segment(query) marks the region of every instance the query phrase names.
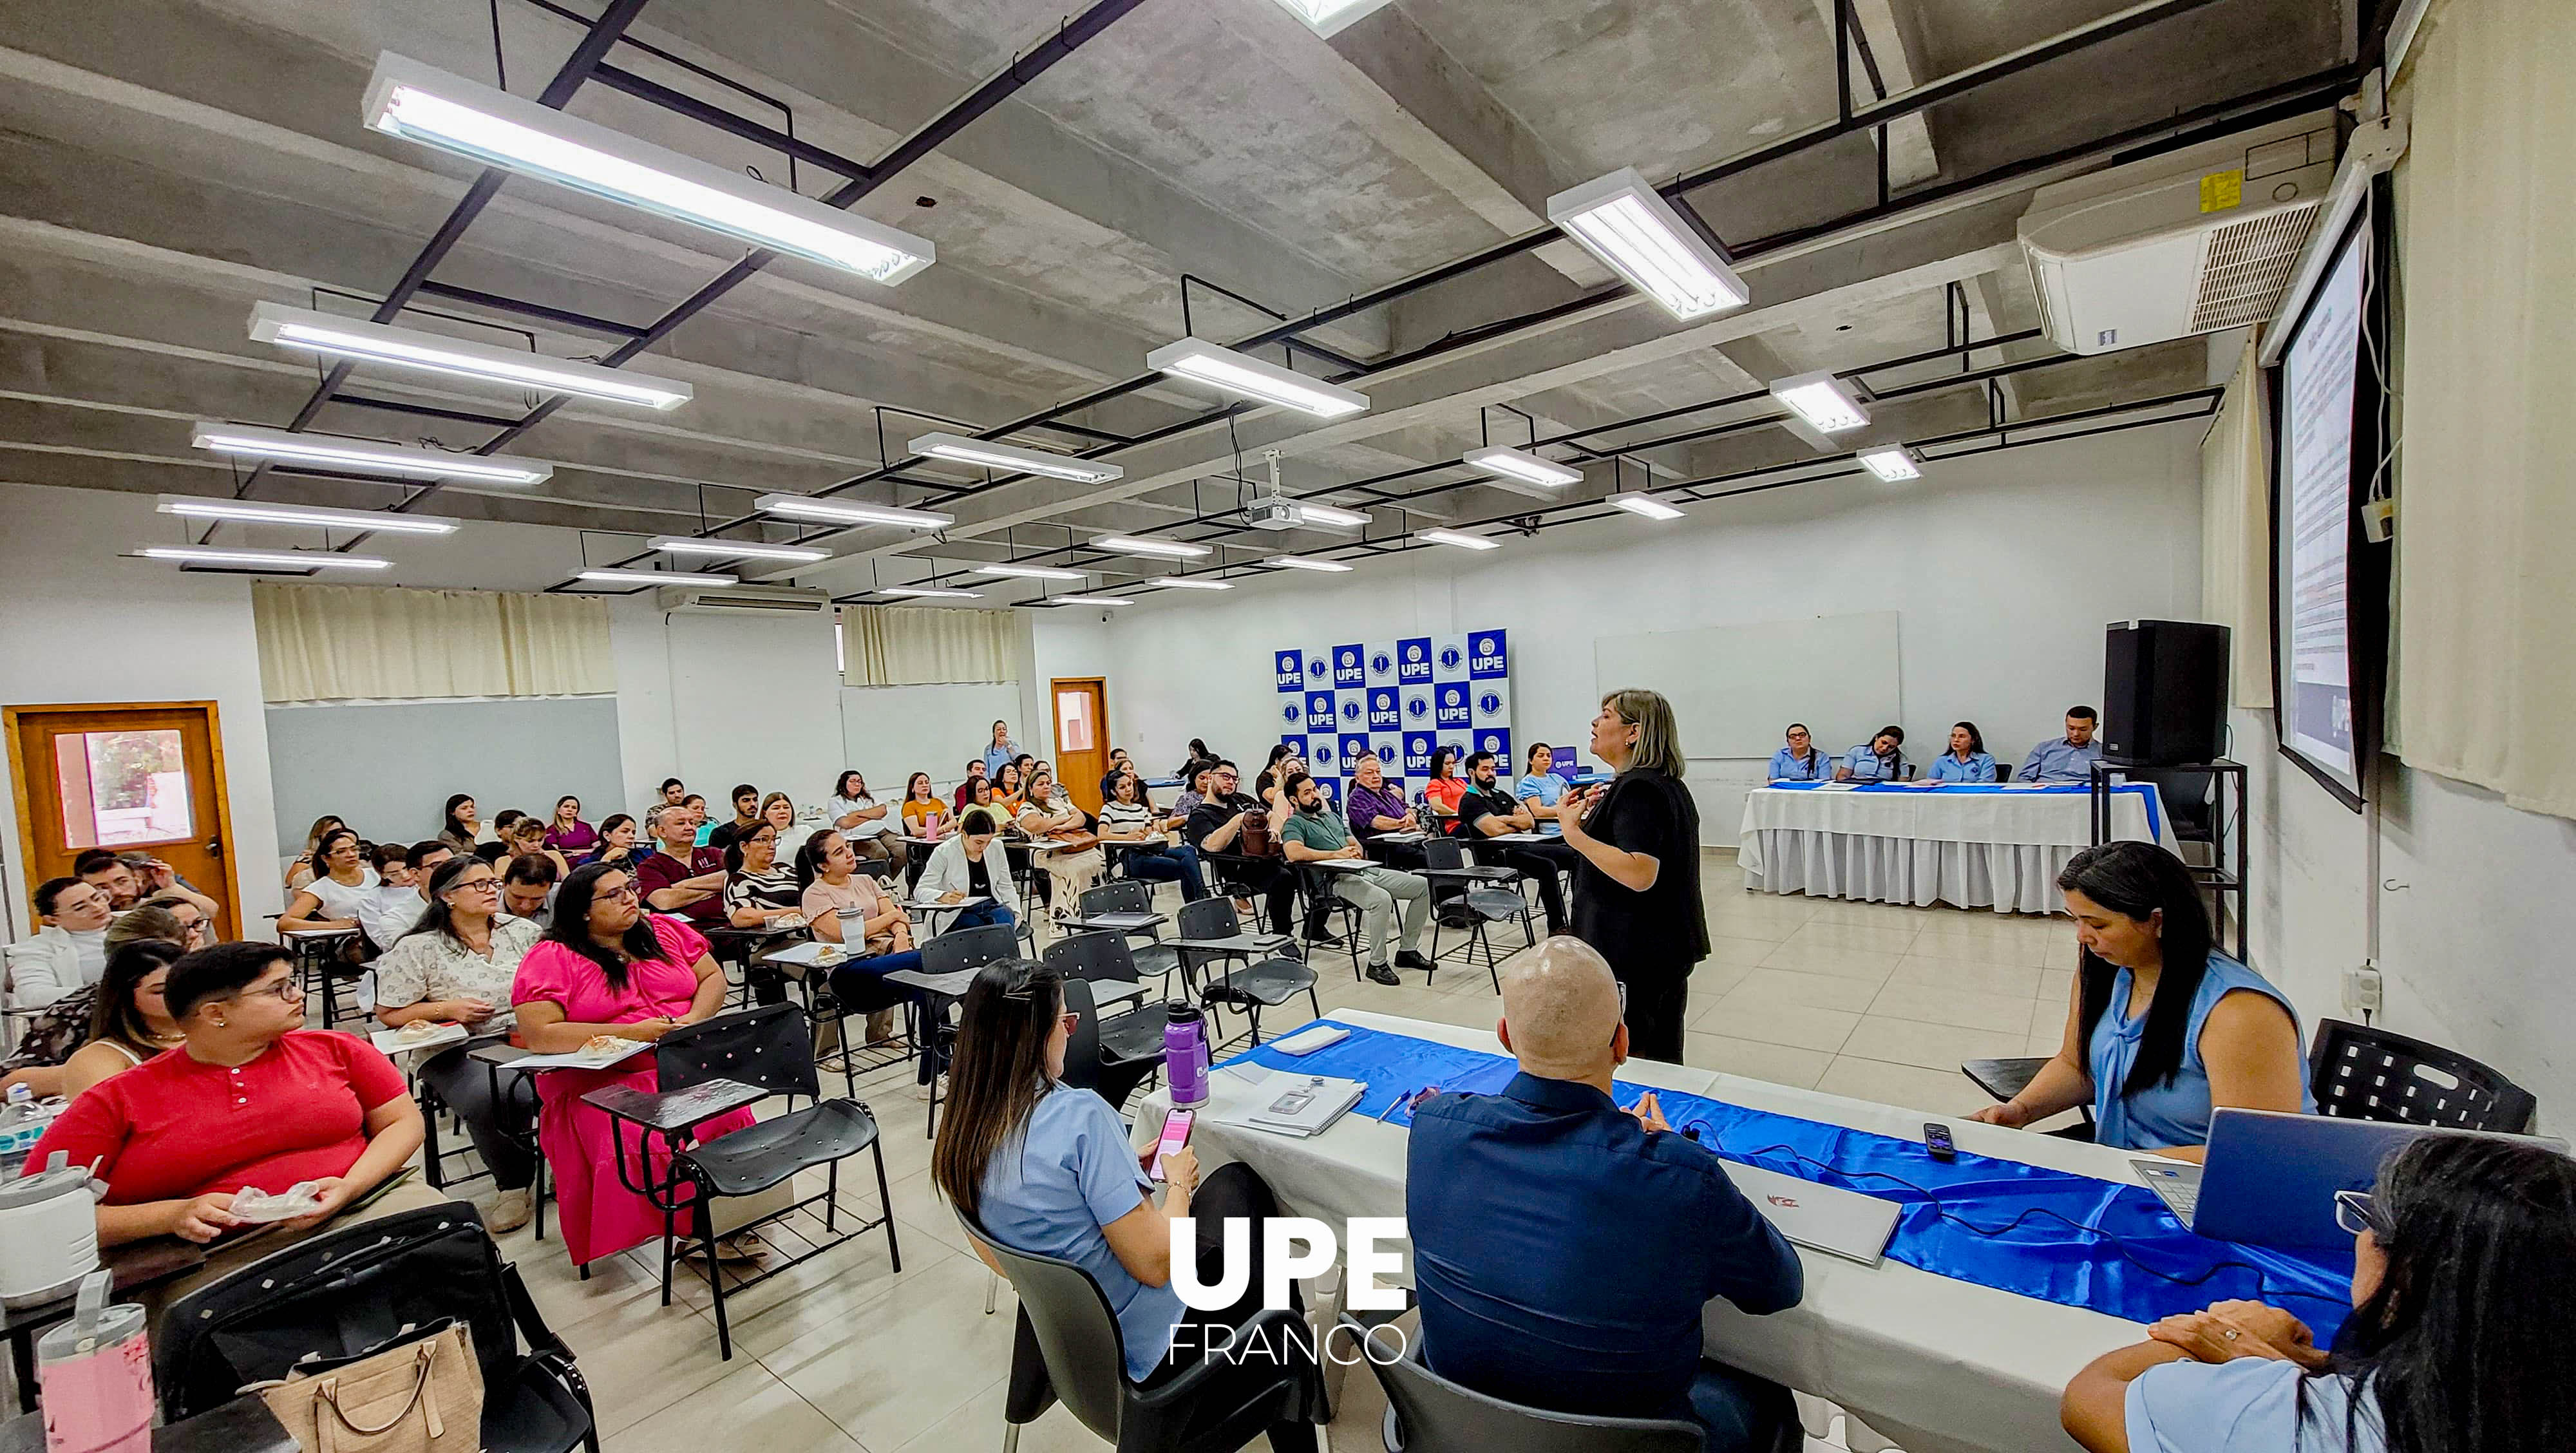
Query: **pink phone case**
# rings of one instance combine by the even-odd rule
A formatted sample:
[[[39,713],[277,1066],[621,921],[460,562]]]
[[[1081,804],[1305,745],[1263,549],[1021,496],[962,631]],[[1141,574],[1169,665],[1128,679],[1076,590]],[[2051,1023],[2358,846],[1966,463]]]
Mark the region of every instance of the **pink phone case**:
[[[1150,1177],[1157,1182],[1165,1181],[1164,1156],[1186,1145],[1194,1122],[1194,1112],[1185,1109],[1172,1111],[1167,1117],[1158,1143]]]

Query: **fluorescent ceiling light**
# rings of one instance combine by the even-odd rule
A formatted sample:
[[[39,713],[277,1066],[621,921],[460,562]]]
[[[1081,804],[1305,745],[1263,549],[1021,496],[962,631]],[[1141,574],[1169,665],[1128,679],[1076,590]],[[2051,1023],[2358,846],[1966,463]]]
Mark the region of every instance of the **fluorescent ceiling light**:
[[[1366,513],[1309,501],[1297,501],[1292,504],[1302,521],[1309,524],[1337,528],[1365,528],[1371,521]]]
[[[1540,457],[1524,450],[1500,447],[1489,447],[1468,451],[1461,459],[1462,463],[1488,474],[1518,482],[1552,489],[1580,483],[1584,477],[1581,471]]]
[[[1203,591],[1218,591],[1233,589],[1231,582],[1200,576],[1167,576],[1144,583],[1165,588],[1178,588]]]
[[[896,586],[892,587],[878,587],[876,593],[895,597],[918,598],[981,599],[981,593],[969,590],[923,587]]]
[[[1162,372],[1207,383],[1222,390],[1329,419],[1364,412],[1369,406],[1368,396],[1202,340],[1182,339],[1148,353],[1147,366]]]
[[[1341,562],[1314,558],[1282,555],[1270,557],[1260,563],[1266,567],[1317,572],[1346,573],[1354,569],[1351,565]]]
[[[1432,528],[1414,531],[1415,537],[1430,542],[1478,551],[1487,551],[1499,548],[1499,543],[1486,538],[1445,529]]]
[[[1548,219],[1678,319],[1686,320],[1745,304],[1750,292],[1720,254],[1633,168],[1626,168],[1549,198]]]
[[[1088,578],[1085,572],[1049,567],[1012,564],[994,564],[975,567],[975,573],[1002,577],[1067,581],[1082,581]]]
[[[724,558],[748,558],[800,563],[810,563],[830,558],[830,552],[816,549],[719,538],[683,537],[664,536],[650,539],[650,548],[667,553]]]
[[[913,454],[1085,483],[1107,483],[1123,478],[1123,467],[1038,450],[935,431],[908,441],[907,448]]]
[[[1782,379],[1769,385],[1769,392],[1782,404],[1814,428],[1828,434],[1847,431],[1868,424],[1870,415],[1847,386],[1830,371],[1817,371]]]
[[[594,583],[632,583],[658,585],[679,584],[719,586],[737,584],[738,577],[729,574],[677,571],[661,571],[620,568],[596,568],[576,571],[574,579]]]
[[[924,529],[940,529],[956,523],[954,515],[861,502],[818,499],[794,494],[765,494],[755,499],[753,508],[760,513],[785,518],[816,522],[857,524],[866,523],[885,524]]]
[[[1209,546],[1150,537],[1118,535],[1095,536],[1089,543],[1093,549],[1163,558],[1192,559],[1207,556],[1214,552]]]
[[[1609,496],[1605,502],[1622,510],[1653,520],[1669,520],[1681,517],[1685,512],[1652,495],[1638,492],[1628,492]]]
[[[412,478],[451,479],[493,484],[532,485],[551,477],[553,465],[513,456],[485,456],[201,420],[192,427],[192,445],[215,452],[271,460],[283,464]]]
[[[1130,598],[1107,595],[1080,594],[1069,594],[1051,598],[1051,603],[1112,606],[1121,606],[1134,604]]]
[[[250,339],[308,351],[666,411],[692,399],[692,388],[687,384],[573,360],[559,359],[427,332],[271,303],[258,303],[251,312]]]
[[[1920,477],[1921,472],[1911,451],[1902,446],[1881,446],[1860,451],[1857,456],[1859,462],[1881,481],[1893,483]]]
[[[350,555],[327,551],[263,551],[197,546],[160,546],[143,548],[136,553],[146,558],[189,564],[255,569],[300,570],[317,569],[356,569],[373,570],[387,568],[391,562],[381,558]]]
[[[363,120],[369,128],[724,233],[747,242],[852,271],[881,283],[896,284],[936,260],[931,243],[715,165],[643,141],[386,51],[380,56],[364,99]]]
[[[1364,16],[1388,4],[1391,0],[1279,0],[1280,4],[1320,36],[1329,37]]]
[[[461,527],[456,519],[371,511],[163,494],[156,505],[157,512],[187,518],[322,528],[344,528],[393,533],[439,535],[453,533]]]

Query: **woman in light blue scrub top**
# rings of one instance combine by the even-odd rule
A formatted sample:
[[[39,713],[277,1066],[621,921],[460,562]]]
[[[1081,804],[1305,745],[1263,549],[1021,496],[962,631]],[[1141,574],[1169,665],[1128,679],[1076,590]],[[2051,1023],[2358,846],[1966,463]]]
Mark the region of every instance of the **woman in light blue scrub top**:
[[[2017,1129],[2081,1104],[2092,1104],[2097,1143],[2200,1161],[2216,1106],[2300,1113],[2315,1112],[2296,1014],[2282,993],[2244,965],[2213,949],[2209,918],[2186,866],[2152,842],[2122,841],[2078,851],[2056,881],[2077,924],[2082,952],[2061,1050],[2012,1100],[1976,1112],[1973,1119]]]
[[[1933,760],[1927,770],[1927,780],[1934,782],[1980,783],[1991,784],[1996,781],[1994,758],[1984,750],[1981,734],[1973,722],[1960,721],[1951,729],[1947,750]]]
[[[2153,1323],[2145,1341],[2104,1354],[2075,1376],[2061,1397],[2061,1425],[2089,1453],[2555,1453],[2576,1445],[2576,1299],[2566,1295],[2567,1268],[2576,1264],[2576,1161],[2536,1145],[2465,1135],[2417,1138],[2388,1161],[2371,1191],[2338,1196],[2337,1219],[2354,1238],[2351,1310],[2329,1348],[2318,1348],[2301,1316],[2317,1309],[2302,1297],[2297,1312],[2255,1301],[2227,1301]]]
[[[1835,775],[1837,779],[1857,782],[1902,781],[1908,772],[1901,748],[1905,735],[1901,726],[1891,724],[1881,728],[1868,743],[1851,748],[1837,763]]]
[[[1776,751],[1770,761],[1767,777],[1768,781],[1828,781],[1834,778],[1835,759],[1814,749],[1810,731],[1804,724],[1793,723],[1785,730],[1786,745]]]

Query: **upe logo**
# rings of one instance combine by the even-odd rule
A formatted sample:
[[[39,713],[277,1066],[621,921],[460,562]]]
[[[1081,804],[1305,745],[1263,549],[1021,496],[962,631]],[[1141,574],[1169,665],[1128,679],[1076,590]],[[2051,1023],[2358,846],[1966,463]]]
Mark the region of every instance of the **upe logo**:
[[[1502,637],[1489,635],[1476,637],[1469,665],[1471,674],[1478,677],[1498,677],[1506,673]]]
[[[1345,722],[1357,722],[1361,719],[1363,711],[1362,705],[1357,698],[1350,698],[1341,702],[1341,716]]]
[[[1489,690],[1479,695],[1476,704],[1478,709],[1488,714],[1499,713],[1503,704],[1499,693]]]
[[[1428,713],[1429,707],[1426,699],[1417,697],[1410,700],[1406,708],[1408,714],[1416,718],[1420,718]]]
[[[1374,729],[1399,727],[1401,720],[1401,712],[1396,692],[1390,689],[1370,692],[1368,712],[1369,726]]]
[[[1313,679],[1319,681],[1324,679],[1328,670],[1328,664],[1322,657],[1318,656],[1307,663],[1307,673]]]
[[[1502,748],[1502,739],[1499,735],[1489,734],[1482,739],[1481,749],[1490,752],[1500,752]]]
[[[1392,670],[1392,659],[1386,651],[1382,649],[1375,652],[1369,659],[1369,670],[1382,676]]]
[[[1346,646],[1337,650],[1334,674],[1334,686],[1341,688],[1359,688],[1366,682],[1360,647]]]
[[[1282,709],[1283,720],[1293,724],[1302,718],[1302,711],[1299,705],[1293,700],[1284,705]]]
[[[1297,652],[1278,652],[1275,664],[1275,683],[1280,690],[1296,690],[1302,685],[1302,673]]]
[[[1439,664],[1443,669],[1452,670],[1457,669],[1462,659],[1462,654],[1455,646],[1444,646],[1439,653]]]
[[[1278,1330],[1257,1319],[1247,1331],[1219,1323],[1205,1326],[1185,1321],[1174,1329],[1174,1352],[1194,1350],[1231,1362],[1285,1363],[1293,1357],[1353,1365],[1362,1358],[1387,1366],[1410,1354],[1403,1330],[1389,1324],[1361,1334],[1341,1324],[1318,1339],[1295,1321]],[[1222,1223],[1218,1277],[1212,1284],[1200,1282],[1196,1224],[1191,1217],[1171,1221],[1171,1287],[1185,1305],[1195,1310],[1220,1311],[1239,1304],[1250,1287],[1252,1219],[1232,1216]],[[1293,1280],[1320,1276],[1341,1259],[1336,1235],[1328,1223],[1311,1218],[1281,1217],[1262,1221],[1264,1282],[1260,1290],[1264,1308],[1290,1310]],[[1355,1310],[1401,1311],[1406,1303],[1401,1287],[1379,1285],[1378,1278],[1401,1275],[1401,1255],[1378,1244],[1402,1240],[1407,1226],[1403,1217],[1353,1217],[1346,1222],[1348,1251],[1344,1306]]]
[[[1398,679],[1401,684],[1417,684],[1429,682],[1432,675],[1429,657],[1429,642],[1427,638],[1417,638],[1399,642],[1401,660],[1398,670]]]

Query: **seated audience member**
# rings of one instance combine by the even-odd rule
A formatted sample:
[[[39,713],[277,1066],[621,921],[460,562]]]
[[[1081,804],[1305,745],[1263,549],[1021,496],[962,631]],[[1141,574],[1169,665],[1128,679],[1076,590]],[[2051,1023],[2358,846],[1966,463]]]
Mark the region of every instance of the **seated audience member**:
[[[520,1040],[535,1054],[573,1053],[597,1035],[655,1042],[675,1029],[711,1018],[723,1010],[729,986],[704,937],[681,918],[644,911],[632,876],[621,866],[594,863],[574,872],[559,889],[554,922],[521,962],[511,993]],[[583,1102],[585,1094],[615,1086],[658,1092],[654,1056],[641,1053],[602,1070],[559,1069],[538,1076],[540,1147],[552,1172],[565,1248],[576,1266],[659,1239],[664,1215],[620,1177],[617,1129],[607,1113]],[[700,1144],[752,1124],[755,1117],[747,1107],[715,1118],[694,1130]],[[625,1177],[637,1174],[636,1150],[629,1136]],[[665,803],[654,810],[689,820],[679,803]],[[694,1234],[694,1218],[684,1214],[685,1229]]]
[[[380,843],[367,848],[365,859],[375,874],[378,886],[413,887],[407,863],[410,846],[402,843]]]
[[[230,1213],[233,1195],[246,1188],[279,1195],[303,1180],[321,1183],[320,1209],[279,1225],[292,1234],[319,1227],[399,1173],[424,1140],[422,1120],[399,1071],[366,1041],[348,1034],[305,1029],[301,989],[287,949],[271,943],[231,942],[187,954],[171,965],[163,986],[164,1010],[184,1035],[182,1044],[92,1088],[56,1119],[28,1157],[32,1169],[60,1150],[72,1165],[95,1164],[108,1189],[95,1214],[102,1247],[168,1234],[203,1244],[245,1223]],[[262,1255],[282,1245],[273,1231],[247,1244]]]
[[[25,943],[11,946],[8,955],[9,1007],[18,1010],[40,1009],[101,980],[108,954],[104,941],[113,916],[107,891],[77,878],[59,877],[40,883],[32,898],[40,929]]]
[[[977,781],[986,779],[990,776],[983,759],[971,759],[966,763],[964,776],[952,795],[952,805],[961,812],[972,800],[974,785]]]
[[[1791,723],[1786,729],[1784,746],[1773,753],[1767,772],[1767,781],[1828,781],[1836,778],[1836,760],[1814,748],[1810,730],[1804,723]]]
[[[1174,773],[1185,786],[1191,782],[1200,770],[1214,765],[1218,758],[1201,739],[1194,737],[1190,739],[1187,758]]]
[[[491,838],[507,841],[518,823],[527,818],[527,814],[521,809],[507,808],[498,813],[490,824]]]
[[[501,911],[501,881],[491,866],[476,859],[452,857],[431,872],[424,886],[429,899],[423,916],[376,961],[376,1018],[394,1029],[418,1019],[459,1023],[477,1037],[504,1034],[514,1026],[510,997],[520,964],[540,938],[539,926]],[[459,1043],[439,1051],[417,1067],[417,1075],[461,1119],[499,1194],[484,1218],[487,1229],[500,1234],[525,1224],[530,1216],[535,1163],[518,1138],[527,1127],[509,1083],[516,1078],[504,1067],[497,1097],[493,1075]]]
[[[72,875],[105,891],[112,909],[122,912],[151,896],[169,894],[184,897],[212,918],[220,911],[214,900],[185,883],[166,862],[146,856],[127,857],[101,847],[84,850],[74,861]]]
[[[1208,897],[1197,849],[1186,844],[1167,841],[1173,822],[1155,812],[1133,770],[1124,770],[1113,776],[1098,822],[1098,834],[1108,840],[1137,843],[1143,846],[1123,850],[1127,875],[1141,881],[1178,881],[1185,902]]]
[[[694,825],[692,843],[694,847],[704,848],[709,846],[709,839],[713,831],[706,800],[703,795],[692,793],[684,797],[682,804],[692,816]]]
[[[1024,769],[1017,760],[1004,762],[990,779],[992,791],[992,805],[1015,817],[1025,800],[1025,784]]]
[[[38,1099],[67,1096],[67,1063],[93,1036],[98,1000],[105,980],[75,989],[32,1013],[16,1048],[0,1061],[0,1097],[16,1084],[27,1083]],[[101,940],[105,953],[103,976],[112,976],[119,951],[135,943],[157,943],[173,950],[173,956],[207,945],[212,924],[192,902],[168,894],[114,917]]]
[[[1927,784],[1956,782],[1992,784],[1996,780],[1994,759],[1984,748],[1981,734],[1973,722],[1960,721],[1950,731],[1947,747],[1930,765],[1923,780]]]
[[[1207,775],[1213,768],[1214,763],[1199,763],[1193,765],[1182,777],[1183,786],[1176,796],[1172,808],[1172,817],[1185,821],[1205,799],[1207,794]]]
[[[858,856],[901,869],[908,863],[906,847],[899,839],[901,823],[895,804],[880,801],[869,791],[863,773],[847,768],[839,775],[823,812],[823,822],[841,832]]]
[[[1360,929],[1366,948],[1368,978],[1382,984],[1401,984],[1395,966],[1429,970],[1433,964],[1418,951],[1429,918],[1430,892],[1427,881],[1415,874],[1376,864],[1355,870],[1331,870],[1325,876],[1324,891],[1362,910]],[[1291,865],[1328,860],[1366,861],[1361,845],[1352,839],[1347,824],[1329,808],[1312,776],[1299,772],[1288,777],[1281,795],[1295,807],[1280,830],[1285,858]]]
[[[388,845],[397,856],[389,859],[380,856],[379,882],[362,896],[356,908],[361,928],[369,943],[390,946],[417,924],[429,904],[426,883],[432,871],[440,864],[458,855],[442,840],[431,840],[409,846]]]
[[[1732,1183],[1712,1150],[1672,1131],[1651,1092],[1627,1110],[1613,1101],[1613,1073],[1629,1052],[1611,967],[1586,943],[1558,936],[1514,961],[1504,977],[1500,1036],[1520,1071],[1496,1094],[1441,1093],[1415,1104],[1408,1151],[1407,1212],[1421,1312],[1421,1355],[1435,1372],[1485,1394],[1573,1415],[1697,1419],[1712,1453],[1766,1451],[1796,1412],[1784,1388],[1702,1358],[1704,1304],[1718,1297],[1757,1317],[1797,1306],[1805,1290],[1799,1257]]]
[[[111,959],[119,948],[133,942],[158,940],[188,952],[211,944],[212,924],[193,903],[174,897],[165,896],[151,900],[117,916],[108,929],[102,943]]]
[[[1098,883],[1105,872],[1105,855],[1099,847],[1082,841],[1094,836],[1090,816],[1059,789],[1049,768],[1035,768],[1017,822],[1030,839],[1038,866],[1048,875],[1055,916],[1061,919],[1074,917],[1079,894]],[[1048,847],[1048,843],[1084,843],[1078,847]]]
[[[543,845],[557,854],[562,862],[568,864],[584,861],[598,847],[599,832],[580,817],[581,803],[577,796],[567,795],[558,799],[553,816],[546,826]]]
[[[705,845],[722,850],[759,820],[760,791],[754,784],[745,783],[734,786],[731,796],[732,817],[714,826],[706,837]]]
[[[988,899],[987,903],[955,914],[949,929],[1018,922],[1020,906],[1005,854],[998,841],[1003,822],[990,806],[973,806],[960,815],[957,832],[941,842],[931,854],[915,892],[920,901],[958,902],[971,898]]]
[[[778,833],[770,823],[759,821],[733,838],[724,850],[723,862],[726,874],[724,901],[728,925],[737,928],[765,928],[782,921],[804,919],[803,887],[792,864],[780,858]]]
[[[1473,752],[1467,760],[1468,787],[1461,797],[1456,835],[1471,842],[1479,838],[1532,831],[1536,823],[1529,809],[1501,787],[1498,774],[1499,760],[1492,752]],[[1475,851],[1479,862],[1492,862],[1517,870],[1537,885],[1549,937],[1566,931],[1565,901],[1559,873],[1572,873],[1582,857],[1568,845],[1558,842],[1480,845]]]
[[[666,779],[659,785],[656,805],[683,806],[690,794],[681,779],[671,777]]]
[[[503,865],[501,888],[503,911],[512,917],[529,922],[541,932],[551,922],[551,903],[555,886],[565,874],[556,854],[520,855]]]
[[[1424,855],[1418,843],[1380,841],[1386,834],[1421,832],[1421,815],[1407,803],[1401,788],[1385,780],[1383,761],[1374,752],[1363,752],[1354,763],[1354,778],[1345,798],[1344,816],[1356,839],[1375,857],[1393,867],[1409,869],[1423,866]]]
[[[1071,1261],[1093,1278],[1119,1325],[1126,1380],[1151,1386],[1196,1365],[1261,1307],[1269,1242],[1262,1223],[1281,1214],[1273,1193],[1247,1165],[1232,1162],[1201,1180],[1195,1153],[1185,1146],[1163,1157],[1166,1195],[1158,1208],[1145,1169],[1153,1155],[1134,1151],[1116,1110],[1096,1092],[1064,1085],[1065,1055],[1076,1016],[1067,1010],[1061,977],[1052,967],[1013,957],[980,968],[963,1001],[947,1101],[933,1149],[931,1179],[950,1204],[992,1240],[1015,1250]],[[1235,1305],[1220,1311],[1192,1312],[1172,1288],[1173,1221],[1188,1218],[1197,1226],[1196,1271],[1213,1286],[1230,1225],[1250,1221],[1249,1251],[1255,1261]],[[1271,1448],[1304,1450],[1318,1445],[1314,1429],[1303,1422],[1310,1399],[1300,1397],[1270,1428]],[[1291,1337],[1277,1355],[1300,1358],[1301,1342]],[[980,1246],[976,1254],[1000,1272]]]
[[[2070,706],[2065,717],[2063,738],[2043,742],[2033,748],[2016,775],[2018,781],[2046,783],[2089,783],[2091,764],[2103,758],[2103,747],[2096,738],[2098,715],[2089,705]]]
[[[286,892],[291,892],[303,886],[315,874],[314,856],[322,835],[330,829],[347,825],[337,814],[323,814],[314,821],[309,831],[303,851],[290,860],[287,866],[283,885]]]
[[[1112,748],[1109,754],[1107,769],[1103,773],[1099,786],[1099,798],[1105,804],[1112,800],[1115,782],[1122,773],[1136,773],[1130,754],[1124,748]],[[1141,773],[1138,773],[1140,793],[1142,789]]]
[[[2254,971],[2215,949],[2203,897],[2182,861],[2154,843],[2121,841],[2076,851],[2057,881],[2076,926],[2081,955],[2058,1053],[2011,1100],[1976,1111],[1972,1119],[2017,1129],[2089,1101],[2098,1144],[2201,1160],[2213,1111],[2219,1105],[2305,1114],[2315,1110],[2298,1021],[2285,996]]]
[[[1183,823],[1182,836],[1206,860],[1212,853],[1233,855],[1227,866],[1234,879],[1248,888],[1265,892],[1270,932],[1286,936],[1290,931],[1297,881],[1295,875],[1285,870],[1283,857],[1245,854],[1244,829],[1248,821],[1263,820],[1266,843],[1275,846],[1294,805],[1284,794],[1268,806],[1238,792],[1238,770],[1232,762],[1219,761],[1207,772],[1208,795]]]
[[[936,839],[945,835],[953,819],[952,805],[941,801],[936,795],[930,774],[916,771],[908,779],[901,814],[904,833],[916,838]]]
[[[449,797],[443,815],[443,824],[438,837],[460,855],[470,855],[482,835],[477,803],[471,795],[459,793]]]
[[[2352,1311],[2330,1349],[2315,1347],[2310,1329],[2290,1312],[2259,1302],[2231,1301],[2152,1324],[2149,1340],[2101,1355],[2070,1382],[2061,1401],[2062,1426],[2090,1453],[2554,1453],[2576,1445],[2576,1317],[2565,1291],[2567,1268],[2576,1264],[2576,1162],[2542,1147],[2473,1136],[2429,1136],[2412,1141],[2382,1167],[2372,1191],[2340,1196],[2336,1215],[2355,1238]]]
[[[967,782],[964,806],[960,810],[961,820],[965,810],[981,807],[994,814],[997,820],[1005,820],[1009,815],[1000,806],[997,800],[992,779],[977,777]]]
[[[1291,772],[1302,772],[1307,770],[1303,760],[1294,753],[1288,744],[1281,742],[1271,746],[1264,768],[1255,775],[1253,795],[1266,803],[1273,801],[1283,789],[1286,777]]]
[[[1467,783],[1459,772],[1454,749],[1442,745],[1434,748],[1429,759],[1428,776],[1420,797],[1435,818],[1439,819],[1438,830],[1446,833],[1453,824]]]
[[[616,813],[603,820],[599,826],[600,842],[583,865],[593,863],[632,864],[637,856],[635,850],[640,836],[636,819],[624,813]]]
[[[1545,743],[1532,743],[1525,755],[1525,771],[1514,786],[1513,795],[1532,819],[1535,831],[1547,836],[1561,836],[1562,828],[1557,815],[1558,804],[1570,783],[1553,770],[1553,749]]]
[[[1835,766],[1835,780],[1863,782],[1892,782],[1904,780],[1910,770],[1901,750],[1905,735],[1900,726],[1891,724],[1881,728],[1868,743],[1851,748]]]
[[[378,883],[371,879],[358,835],[343,827],[327,833],[316,857],[322,871],[293,896],[279,922],[279,929],[294,931],[363,928],[360,914]]]
[[[135,1067],[182,1042],[184,1036],[169,1015],[163,997],[169,967],[188,951],[167,940],[145,937],[118,947],[111,956],[95,997],[87,1042],[64,1063],[58,1094],[74,1100],[93,1086]]]
[[[553,857],[559,875],[569,871],[569,864],[544,847],[545,826],[542,820],[523,814],[508,827],[497,830],[505,851],[495,866],[501,866],[507,859],[526,856]]]
[[[1026,755],[1012,738],[1006,721],[996,720],[992,725],[991,738],[981,757],[988,775],[998,780],[1002,765],[1007,762],[1024,759]]]
[[[660,848],[634,865],[633,875],[646,907],[657,913],[680,915],[701,928],[719,926],[726,921],[722,895],[726,883],[722,853],[695,845],[696,817],[685,805],[655,806],[646,816],[646,827]]]
[[[782,846],[792,844],[797,840],[798,813],[791,799],[783,792],[770,792],[763,797],[760,812],[761,819],[773,827]]]
[[[843,944],[855,958],[835,967],[831,979],[835,998],[849,1009],[867,1012],[867,1044],[876,1045],[892,1040],[893,1009],[905,999],[904,991],[881,983],[884,974],[921,968],[908,915],[898,899],[884,891],[873,877],[858,870],[858,859],[844,835],[827,827],[810,835],[798,851],[793,874],[801,889],[801,909],[819,941]]]

